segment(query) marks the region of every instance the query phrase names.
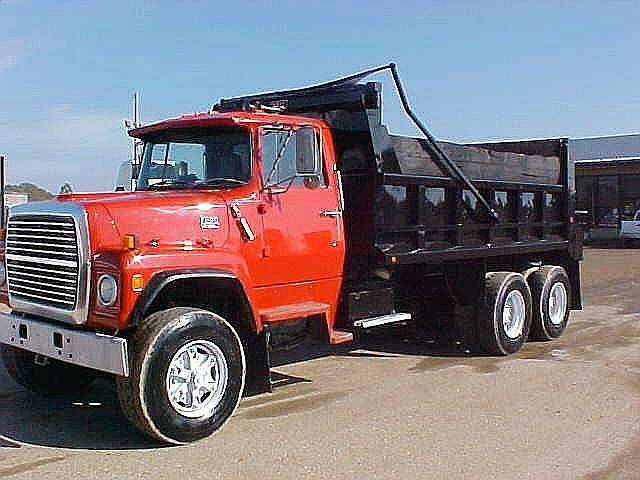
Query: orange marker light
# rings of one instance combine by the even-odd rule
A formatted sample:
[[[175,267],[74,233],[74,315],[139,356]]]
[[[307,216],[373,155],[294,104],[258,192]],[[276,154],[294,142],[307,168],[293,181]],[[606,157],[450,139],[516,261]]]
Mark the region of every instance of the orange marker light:
[[[144,280],[141,274],[134,274],[131,279],[132,289],[135,292],[139,292],[143,290],[144,284]]]
[[[122,245],[124,249],[132,250],[136,248],[137,244],[137,241],[135,235],[131,234],[127,234],[122,237]]]

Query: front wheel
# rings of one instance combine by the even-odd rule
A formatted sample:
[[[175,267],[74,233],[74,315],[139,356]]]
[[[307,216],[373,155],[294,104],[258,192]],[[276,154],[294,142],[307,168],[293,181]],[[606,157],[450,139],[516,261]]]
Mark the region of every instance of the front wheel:
[[[98,373],[89,369],[66,363],[46,357],[38,356],[34,353],[3,344],[0,348],[0,356],[9,375],[16,383],[39,395],[46,396],[54,396],[80,392],[88,388]]]
[[[237,408],[243,391],[246,367],[242,344],[235,330],[221,317],[211,312],[194,308],[178,307],[151,314],[130,339],[130,377],[117,377],[116,383],[119,401],[124,414],[137,427],[145,433],[162,441],[175,444],[183,444],[204,438],[221,428]]]

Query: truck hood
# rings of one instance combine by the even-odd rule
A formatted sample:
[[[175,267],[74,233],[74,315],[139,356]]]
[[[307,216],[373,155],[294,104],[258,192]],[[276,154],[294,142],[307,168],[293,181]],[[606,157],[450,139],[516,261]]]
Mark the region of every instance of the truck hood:
[[[97,251],[121,248],[122,235],[132,234],[136,236],[137,244],[142,251],[152,248],[154,251],[172,249],[192,250],[221,246],[226,242],[229,232],[228,207],[223,193],[207,191],[163,191],[147,192],[80,194],[62,195],[53,201],[64,203],[70,202],[83,207],[87,213],[92,240],[92,251]]]

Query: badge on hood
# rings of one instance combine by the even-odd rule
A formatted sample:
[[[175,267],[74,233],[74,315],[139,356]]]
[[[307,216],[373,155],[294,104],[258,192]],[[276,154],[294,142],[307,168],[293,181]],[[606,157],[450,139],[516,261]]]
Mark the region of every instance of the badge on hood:
[[[200,216],[200,223],[201,229],[218,229],[220,228],[220,224],[219,217],[217,216]]]

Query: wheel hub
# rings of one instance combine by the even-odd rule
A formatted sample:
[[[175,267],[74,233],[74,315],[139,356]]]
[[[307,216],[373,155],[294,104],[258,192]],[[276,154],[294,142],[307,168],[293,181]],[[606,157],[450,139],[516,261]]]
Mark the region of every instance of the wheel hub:
[[[507,296],[504,303],[502,315],[503,329],[507,337],[511,339],[515,339],[522,335],[526,316],[526,305],[524,297],[520,291],[516,290],[512,290]]]
[[[568,297],[565,285],[561,282],[556,282],[551,288],[548,301],[548,313],[551,323],[556,326],[561,324],[564,320],[567,308],[568,301]]]
[[[170,361],[165,383],[166,392],[171,405],[177,412],[186,417],[203,419],[212,416],[215,409],[222,399],[228,380],[228,367],[222,350],[213,342],[206,340],[194,340],[182,346],[174,355]]]

